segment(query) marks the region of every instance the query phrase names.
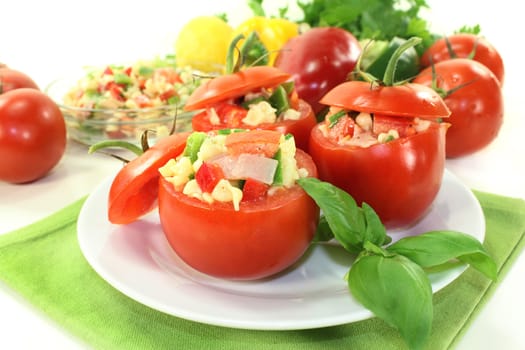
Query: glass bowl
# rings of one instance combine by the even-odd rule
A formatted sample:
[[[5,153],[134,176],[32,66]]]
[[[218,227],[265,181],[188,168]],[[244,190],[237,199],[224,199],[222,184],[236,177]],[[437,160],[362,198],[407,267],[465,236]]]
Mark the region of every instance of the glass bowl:
[[[148,138],[153,144],[156,139],[169,135],[175,123],[175,132],[191,131],[191,120],[195,112],[183,112],[183,105],[164,105],[140,108],[89,108],[72,106],[65,103],[65,97],[78,82],[78,78],[61,78],[54,81],[45,88],[45,93],[53,99],[60,109],[65,120],[69,138],[83,144],[90,145],[107,140],[123,140],[139,145],[142,134],[148,129]]]

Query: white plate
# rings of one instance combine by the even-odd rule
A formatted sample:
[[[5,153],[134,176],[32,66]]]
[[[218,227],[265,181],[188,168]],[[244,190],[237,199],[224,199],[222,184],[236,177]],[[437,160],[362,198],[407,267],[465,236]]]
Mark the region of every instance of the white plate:
[[[107,179],[87,199],[80,213],[78,221],[78,238],[81,250],[89,263],[102,278],[126,295],[150,307],[174,316],[209,324],[238,328],[268,330],[308,329],[348,323],[372,317],[371,313],[353,299],[343,278],[352,263],[352,258],[337,245],[314,245],[298,263],[284,273],[264,280],[245,282],[217,279],[202,274],[189,267],[177,257],[168,244],[161,229],[157,213],[155,212],[132,224],[120,226],[109,223],[106,214],[106,201],[111,179]],[[441,189],[428,214],[412,228],[388,233],[396,240],[407,235],[421,233],[434,229],[453,229],[470,234],[483,242],[485,231],[485,222],[481,207],[471,191],[447,170]],[[458,277],[464,271],[465,265],[430,276],[434,293]]]

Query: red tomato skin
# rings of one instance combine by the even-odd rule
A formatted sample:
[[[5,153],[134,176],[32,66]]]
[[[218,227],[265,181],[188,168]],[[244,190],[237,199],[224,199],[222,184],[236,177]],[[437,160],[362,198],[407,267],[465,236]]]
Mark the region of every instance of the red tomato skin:
[[[0,93],[4,93],[15,89],[24,88],[29,88],[39,90],[39,88],[35,81],[25,73],[9,68],[0,66]]]
[[[170,245],[181,259],[196,270],[215,277],[238,280],[252,280],[267,277],[280,272],[294,264],[305,252],[314,236],[319,216],[319,209],[313,200],[298,186],[260,201],[241,203],[239,211],[235,211],[231,203],[215,203],[209,204],[175,191],[172,185],[161,176],[159,194],[159,214],[162,227]],[[298,164],[310,170],[313,177],[317,175],[315,165],[307,154],[298,149],[297,156]]]
[[[438,87],[447,91],[463,84],[468,84],[443,98],[451,111],[451,116],[446,120],[451,124],[446,137],[446,158],[454,158],[469,155],[487,146],[496,138],[503,123],[504,105],[502,90],[497,78],[488,68],[479,62],[468,59],[456,59],[435,63]],[[428,86],[432,86],[432,76],[431,67],[426,67],[413,81]]]
[[[232,74],[223,75],[209,80],[195,89],[186,102],[184,109],[188,111],[194,110],[203,109],[219,102],[246,95],[256,89],[264,87],[269,88],[274,87],[290,79],[290,75],[274,67],[266,66],[253,66]]]
[[[411,226],[427,212],[440,188],[445,166],[445,136],[448,123],[433,123],[427,131],[385,143],[364,148],[356,146],[342,146],[324,137],[318,126],[312,130],[310,142],[310,153],[318,168],[319,178],[345,190],[359,203],[366,202],[376,211],[385,226],[389,229],[396,229]]]
[[[447,37],[448,40],[457,58],[468,58],[475,48],[475,54],[472,59],[485,65],[494,73],[501,85],[503,85],[505,72],[503,59],[498,51],[489,41],[482,37],[468,33],[459,33]],[[421,58],[421,67],[425,68],[437,63],[451,58],[446,42],[445,38],[439,39],[424,52]]]
[[[310,131],[317,123],[315,115],[310,105],[303,100],[298,100],[298,110],[302,116],[297,120],[287,120],[275,123],[266,123],[255,126],[252,126],[241,123],[240,125],[234,126],[235,128],[250,129],[256,129],[273,130],[281,132],[283,134],[291,134],[294,136],[296,147],[306,151],[308,147]],[[221,124],[215,125],[210,123],[206,110],[195,115],[192,119],[192,127],[194,131],[206,131],[216,130],[233,127],[231,125]]]
[[[61,112],[56,104],[45,94],[35,88],[19,88],[0,94],[0,180],[15,183],[26,183],[34,181],[43,177],[51,171],[59,162],[64,155],[67,141],[66,126]]]
[[[362,81],[349,81],[338,85],[328,92],[319,102],[330,106],[343,108],[349,110],[370,113],[376,113],[389,116],[400,117],[416,117],[427,119],[445,118],[449,116],[450,112],[447,106],[439,94],[427,86],[420,84],[413,84],[409,83],[396,86],[384,86],[376,85],[372,86],[370,83]]]
[[[184,149],[189,132],[184,133],[176,133],[160,140],[140,156],[132,160],[123,167],[117,174],[113,180],[110,189],[108,197],[108,218],[111,223],[118,224],[127,224],[137,220],[157,207],[158,185],[158,180],[160,176],[158,169],[166,163],[169,159],[174,158],[180,154]]]
[[[315,114],[319,113],[324,107],[319,101],[328,91],[340,83],[346,81],[348,76],[353,70],[361,53],[361,48],[358,41],[351,33],[340,28],[332,27],[320,27],[310,29],[304,33],[289,40],[278,53],[274,66],[292,75],[299,98],[304,100],[311,105]]]

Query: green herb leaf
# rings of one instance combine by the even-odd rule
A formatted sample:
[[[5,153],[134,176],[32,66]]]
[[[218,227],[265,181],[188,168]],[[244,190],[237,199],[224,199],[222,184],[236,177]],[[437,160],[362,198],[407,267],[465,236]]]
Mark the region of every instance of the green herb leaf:
[[[420,17],[420,10],[429,7],[425,0],[412,0],[408,1],[398,0],[312,0],[310,1],[298,1],[297,5],[302,12],[303,18],[297,22],[303,22],[308,24],[312,27],[327,26],[340,27],[351,32],[359,40],[368,39],[389,41],[396,36],[407,39],[414,36],[421,37],[424,41],[418,49],[419,55],[433,43],[435,36],[430,29],[430,23]]]
[[[345,110],[341,110],[328,117],[329,124],[328,128],[333,128],[341,118],[347,115],[347,113]]]
[[[269,61],[268,51],[266,47],[262,42],[259,36],[256,31],[253,31],[248,34],[240,49],[241,62],[241,66],[246,66],[267,65]]]
[[[326,242],[331,240],[334,239],[334,235],[329,226],[325,216],[321,215],[319,219],[319,221],[314,238],[312,241],[313,243],[320,242]]]
[[[387,247],[388,251],[403,255],[423,267],[430,267],[439,265],[447,262],[452,259],[457,259],[469,264],[474,268],[493,280],[497,278],[497,267],[493,259],[486,251],[482,244],[475,238],[467,234],[455,231],[432,231],[416,236],[406,237]]]
[[[254,16],[260,16],[265,17],[265,12],[262,5],[263,1],[264,0],[248,0],[247,2],[248,6],[252,11]]]
[[[290,108],[290,103],[288,97],[288,95],[285,89],[282,85],[278,85],[275,89],[269,98],[270,103],[272,107],[276,108],[276,115],[278,116],[282,113],[283,113]]]
[[[364,237],[365,241],[368,241],[376,245],[381,246],[386,243],[387,239],[389,242],[391,238],[387,238],[386,229],[381,220],[373,208],[366,203],[362,203],[362,210],[366,223],[366,228]]]
[[[315,178],[303,178],[296,181],[317,204],[321,209],[334,236],[345,249],[352,253],[359,253],[362,249],[366,227],[364,216],[354,199],[346,192],[327,182],[321,181]]]
[[[468,33],[477,35],[480,34],[481,30],[481,28],[479,24],[473,26],[469,26],[465,25],[461,27],[454,31],[454,33]]]
[[[398,255],[387,257],[380,255],[360,255],[352,266],[347,276],[349,289],[354,297],[363,305],[378,317],[384,320],[393,327],[397,328],[410,349],[422,349],[426,343],[430,335],[433,317],[432,292],[430,281],[421,267],[405,257]]]

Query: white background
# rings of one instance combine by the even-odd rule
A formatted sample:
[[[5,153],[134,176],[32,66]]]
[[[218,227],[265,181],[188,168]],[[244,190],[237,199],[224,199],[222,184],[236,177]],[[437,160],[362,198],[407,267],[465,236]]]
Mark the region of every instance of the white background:
[[[251,14],[244,1],[217,1],[193,0],[189,3],[154,0],[144,1],[37,1],[18,0],[3,3],[1,10],[0,61],[28,74],[43,88],[56,77],[85,65],[99,65],[132,61],[173,52],[173,46],[178,32],[184,23],[194,16],[227,12],[233,26]],[[517,2],[506,0],[497,2],[463,1],[428,1],[432,10],[426,14],[436,31],[446,34],[463,25],[481,24],[483,33],[499,50],[505,60],[506,74],[504,89],[505,101],[505,121],[497,140],[485,149],[473,155],[447,162],[447,167],[471,188],[525,199],[525,162],[523,158],[525,125],[522,42],[520,35],[522,17]],[[26,185],[13,185],[0,183],[0,234],[24,226],[57,210],[88,193],[107,176],[114,173],[121,164],[111,159],[98,155],[87,156],[85,148],[70,141],[65,156],[50,175],[34,183]],[[460,342],[458,349],[493,349],[502,346],[506,349],[525,349],[525,342],[522,335],[525,320],[524,294],[525,258],[522,256]],[[0,283],[0,349],[71,349],[84,347],[79,341],[49,320],[8,287]],[[266,1],[269,9],[284,5],[286,1]]]

